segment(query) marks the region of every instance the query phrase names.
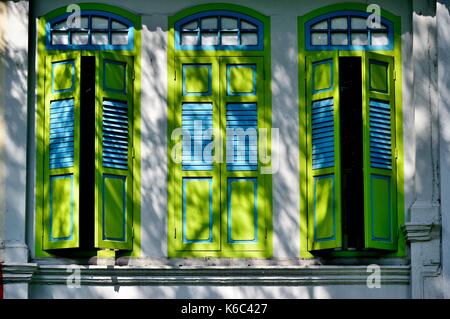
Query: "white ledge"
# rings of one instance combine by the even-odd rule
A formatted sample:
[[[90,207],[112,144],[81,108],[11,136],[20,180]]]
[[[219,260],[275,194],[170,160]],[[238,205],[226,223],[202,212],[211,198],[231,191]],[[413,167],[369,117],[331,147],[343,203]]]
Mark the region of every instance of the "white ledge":
[[[368,272],[366,266],[339,266],[321,265],[304,267],[294,266],[270,266],[248,267],[237,266],[179,267],[170,266],[146,267],[120,266],[78,266],[80,271],[80,285],[123,286],[191,285],[236,286],[234,285],[270,286],[341,285],[366,285],[368,276],[373,272]],[[74,273],[74,265],[40,265],[30,264],[26,265],[4,265],[4,282],[28,282],[32,284],[44,284],[65,285]],[[410,285],[410,266],[399,265],[397,266],[380,266],[381,274],[381,284],[388,285]]]
[[[408,242],[422,242],[429,241],[431,240],[432,234],[431,234],[433,226],[437,227],[438,225],[430,223],[417,223],[411,222],[413,223],[407,223],[404,225],[402,227],[405,237]]]

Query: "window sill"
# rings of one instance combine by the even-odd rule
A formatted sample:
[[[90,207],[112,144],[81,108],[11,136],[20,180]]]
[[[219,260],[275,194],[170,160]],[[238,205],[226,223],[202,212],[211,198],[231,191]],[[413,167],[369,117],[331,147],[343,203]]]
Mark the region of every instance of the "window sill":
[[[237,265],[179,265],[158,265],[134,266],[114,266],[80,265],[81,285],[124,286],[141,286],[178,285],[201,286],[209,285],[222,286],[250,285],[255,286],[296,286],[311,285],[315,286],[332,285],[366,285],[368,276],[373,272],[367,271],[367,266],[337,265],[254,265],[247,266],[243,264]],[[74,265],[56,265],[34,264],[4,264],[3,283],[18,283],[66,285],[70,276],[73,276]],[[381,265],[381,285],[410,285],[410,265]]]

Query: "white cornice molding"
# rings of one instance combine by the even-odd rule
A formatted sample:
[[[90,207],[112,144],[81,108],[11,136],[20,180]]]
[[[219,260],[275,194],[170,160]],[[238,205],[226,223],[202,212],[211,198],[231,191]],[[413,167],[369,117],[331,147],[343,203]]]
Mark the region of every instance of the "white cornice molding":
[[[405,237],[408,242],[421,242],[430,241],[432,238],[432,228],[439,228],[439,225],[430,223],[424,223],[410,222],[412,223],[407,223],[402,226],[402,229],[404,233]]]
[[[7,284],[10,283],[29,283],[31,280],[33,275],[36,271],[39,265],[31,263],[21,264],[23,263],[17,264],[13,264],[9,263],[2,266],[2,270],[3,283]]]
[[[81,285],[124,286],[189,285],[205,285],[226,286],[241,285],[264,286],[273,285],[282,286],[327,285],[366,285],[368,276],[373,272],[367,272],[367,266],[321,266],[304,267],[294,266],[233,267],[224,266],[208,267],[179,267],[167,266],[163,267],[97,266],[79,266],[80,281]],[[74,273],[74,265],[45,265],[28,264],[24,265],[4,265],[4,277],[5,283],[20,282],[27,282],[33,284],[46,284],[65,285]],[[381,274],[381,284],[388,285],[410,285],[410,266],[380,266]]]

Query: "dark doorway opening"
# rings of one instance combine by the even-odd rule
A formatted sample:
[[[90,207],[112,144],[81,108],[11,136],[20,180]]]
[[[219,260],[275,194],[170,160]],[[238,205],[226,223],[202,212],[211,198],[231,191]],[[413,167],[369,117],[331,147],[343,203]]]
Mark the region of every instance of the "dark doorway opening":
[[[88,249],[92,249],[94,246],[95,205],[95,110],[95,57],[91,56],[86,56],[81,58],[81,67],[80,100],[81,104],[80,111],[80,185],[80,247]]]
[[[340,57],[339,62],[340,109],[341,168],[342,172],[342,206],[343,248],[346,250],[359,250],[364,248],[364,202],[363,167],[363,155],[362,102],[362,70],[360,57]]]

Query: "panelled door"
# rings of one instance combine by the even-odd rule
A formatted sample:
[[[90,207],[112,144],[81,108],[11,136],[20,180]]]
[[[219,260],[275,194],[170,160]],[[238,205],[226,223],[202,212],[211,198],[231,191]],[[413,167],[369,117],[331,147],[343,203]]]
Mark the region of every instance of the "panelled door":
[[[260,163],[258,153],[258,128],[262,127],[264,112],[263,71],[263,59],[258,57],[247,58],[237,57],[183,57],[176,60],[176,95],[175,127],[181,128],[183,134],[176,143],[181,144],[182,159],[175,167],[175,204],[175,229],[174,233],[177,250],[228,252],[231,256],[235,252],[264,250],[266,245],[267,219],[265,203],[266,192],[263,179],[260,175]]]

